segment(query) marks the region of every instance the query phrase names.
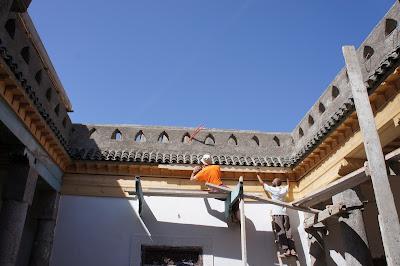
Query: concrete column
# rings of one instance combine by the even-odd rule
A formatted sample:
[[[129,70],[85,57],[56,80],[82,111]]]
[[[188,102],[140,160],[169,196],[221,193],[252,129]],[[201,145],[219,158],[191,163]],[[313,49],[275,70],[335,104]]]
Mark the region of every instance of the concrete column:
[[[56,191],[43,191],[40,196],[39,203],[40,212],[38,216],[38,227],[33,246],[30,262],[30,266],[46,266],[50,264],[50,260],[54,238],[54,234],[58,209],[59,200],[60,194]]]
[[[18,158],[14,158],[9,167],[3,198],[4,199],[0,215],[0,265],[5,266],[12,266],[16,264],[27,212],[29,206],[32,202],[33,197],[36,186],[38,175],[34,169],[30,168],[28,161],[22,155]]]
[[[347,265],[372,265],[372,258],[369,249],[368,242],[361,210],[362,203],[357,194],[357,190],[353,189],[349,189],[332,197],[333,204],[343,203],[348,208],[355,208],[349,212],[348,215],[339,218],[339,223],[334,221],[328,225],[329,237],[325,238],[325,243],[330,257],[335,263],[340,265],[344,263]]]

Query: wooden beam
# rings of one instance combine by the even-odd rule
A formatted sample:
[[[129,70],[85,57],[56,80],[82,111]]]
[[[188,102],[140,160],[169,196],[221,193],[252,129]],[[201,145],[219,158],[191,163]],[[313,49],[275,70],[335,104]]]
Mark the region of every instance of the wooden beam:
[[[142,188],[143,195],[146,196],[172,197],[184,197],[205,198],[225,198],[227,197],[227,193],[215,193],[207,191],[195,190],[178,189],[146,188]],[[138,193],[135,191],[131,191],[127,190],[128,194],[131,195],[135,195]]]
[[[258,196],[258,195],[247,193],[243,193],[244,198],[247,198],[269,204],[276,205],[287,208],[305,212],[312,213],[319,213],[319,210],[314,209],[306,207],[296,206],[292,205],[292,204],[280,201],[277,201],[269,198],[263,197]],[[218,190],[218,191],[227,193],[233,191],[229,188],[223,187],[215,185],[208,183],[206,183],[206,186],[213,189]]]
[[[316,224],[323,222],[328,219],[335,216],[338,216],[346,212],[346,206],[343,204],[334,204],[336,205],[331,205],[327,206],[324,210],[317,214],[313,215],[310,217],[305,219],[304,222],[304,229],[307,229],[312,227]]]
[[[400,160],[400,148],[397,149],[385,155],[385,160],[396,161]]]
[[[308,207],[329,199],[333,196],[343,191],[354,187],[364,182],[369,180],[369,176],[366,175],[365,171],[365,167],[363,167],[341,178],[318,190],[310,194],[303,198],[292,202],[293,205],[297,206]]]
[[[398,246],[400,242],[400,226],[396,208],[390,186],[383,154],[378,133],[376,127],[373,112],[370,103],[367,89],[364,84],[361,68],[358,60],[357,53],[354,46],[344,46],[342,50],[344,55],[347,71],[356,109],[358,115],[361,132],[363,136],[365,150],[367,155],[370,173],[379,214],[378,219],[386,257],[388,265],[400,265],[400,254],[398,251]]]

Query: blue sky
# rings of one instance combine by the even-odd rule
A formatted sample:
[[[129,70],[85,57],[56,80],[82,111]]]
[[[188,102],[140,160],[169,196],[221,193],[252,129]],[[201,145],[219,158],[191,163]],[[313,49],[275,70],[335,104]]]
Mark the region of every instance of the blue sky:
[[[34,0],[28,10],[33,20],[73,105],[72,121],[76,123],[129,124],[183,126],[194,127],[202,123],[209,128],[227,128],[269,131],[291,131],[319,97],[344,64],[340,46],[347,44],[359,45],[393,4],[395,0],[342,0],[328,1],[294,0],[282,1],[260,0],[133,0],[94,1]]]

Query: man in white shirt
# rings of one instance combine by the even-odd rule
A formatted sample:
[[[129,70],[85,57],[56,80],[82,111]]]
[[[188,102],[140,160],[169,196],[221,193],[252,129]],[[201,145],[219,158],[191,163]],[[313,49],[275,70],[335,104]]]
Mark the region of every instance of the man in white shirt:
[[[296,252],[293,238],[290,225],[289,216],[287,215],[286,208],[276,205],[271,205],[272,225],[274,231],[275,237],[277,241],[280,253],[285,256],[297,256]],[[289,188],[289,180],[287,180],[287,185],[283,187],[282,182],[279,178],[275,178],[272,182],[272,187],[265,183],[263,181],[259,175],[257,175],[258,180],[263,187],[266,192],[270,195],[271,199],[284,202],[284,200],[288,192]]]

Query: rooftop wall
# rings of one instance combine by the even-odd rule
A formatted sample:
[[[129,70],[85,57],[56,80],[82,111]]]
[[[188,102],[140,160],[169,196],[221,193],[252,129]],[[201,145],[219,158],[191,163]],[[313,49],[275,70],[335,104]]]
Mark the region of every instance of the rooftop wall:
[[[352,95],[346,70],[344,66],[326,89],[322,95],[306,114],[300,122],[291,133],[295,142],[295,146],[296,154],[293,155],[297,160],[305,154],[332,129],[349,113],[354,110],[354,104],[352,99]],[[375,87],[375,82],[380,74],[384,74],[385,70],[393,64],[397,64],[398,50],[400,43],[400,32],[398,24],[400,23],[400,5],[397,0],[394,5],[376,26],[360,46],[357,50],[359,61],[361,65],[364,81],[371,92]]]
[[[4,62],[8,67],[33,104],[67,151],[69,151],[69,140],[72,127],[72,124],[68,114],[68,106],[65,101],[66,97],[60,85],[56,74],[50,62],[39,38],[27,14],[23,14],[14,12],[7,12],[3,9],[0,13],[0,56]]]

